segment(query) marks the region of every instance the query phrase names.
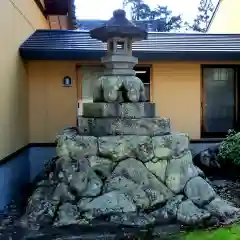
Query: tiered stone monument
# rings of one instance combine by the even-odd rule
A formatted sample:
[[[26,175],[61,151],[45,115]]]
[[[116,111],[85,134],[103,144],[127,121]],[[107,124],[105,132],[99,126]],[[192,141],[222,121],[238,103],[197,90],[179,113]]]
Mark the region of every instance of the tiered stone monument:
[[[47,179],[39,183],[37,188],[30,199],[26,214],[28,221],[47,221],[57,226],[73,224],[89,224],[93,219],[107,216],[109,221],[126,225],[140,226],[149,224],[179,222],[186,225],[207,224],[215,224],[219,221],[227,221],[236,219],[240,210],[218,197],[201,170],[193,165],[191,152],[189,150],[189,139],[187,135],[182,133],[172,133],[170,127],[170,119],[156,116],[154,103],[145,102],[144,91],[144,86],[140,79],[136,77],[133,68],[138,59],[132,56],[132,45],[134,41],[146,39],[147,33],[139,29],[126,19],[124,10],[116,10],[112,18],[104,26],[91,31],[91,37],[107,43],[108,49],[106,56],[101,59],[106,68],[104,75],[99,79],[94,91],[93,103],[83,103],[83,116],[78,116],[78,128],[67,128],[57,139],[57,158],[49,172]]]

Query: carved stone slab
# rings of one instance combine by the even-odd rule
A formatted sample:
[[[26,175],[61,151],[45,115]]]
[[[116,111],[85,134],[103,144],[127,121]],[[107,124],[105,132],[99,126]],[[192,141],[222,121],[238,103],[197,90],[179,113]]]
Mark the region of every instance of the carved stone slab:
[[[90,117],[94,118],[95,117],[99,118],[104,117],[128,118],[150,118],[155,117],[155,104],[153,103],[149,103],[145,102],[143,103],[120,103],[122,104],[116,103],[84,103],[83,106],[83,116],[86,117]]]
[[[78,126],[79,134],[84,135],[100,136],[117,135],[136,135],[143,136],[141,135],[150,136],[161,136],[170,133],[170,120],[167,118],[144,118],[140,119],[122,118],[92,118],[78,117]]]

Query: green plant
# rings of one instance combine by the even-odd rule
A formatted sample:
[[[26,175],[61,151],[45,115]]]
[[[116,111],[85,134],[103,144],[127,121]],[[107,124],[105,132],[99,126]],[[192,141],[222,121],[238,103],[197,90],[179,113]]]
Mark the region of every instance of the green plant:
[[[200,230],[191,232],[184,234],[177,239],[181,240],[203,240],[201,239],[210,240],[239,240],[240,238],[240,226],[239,224],[235,224],[233,225],[220,228],[213,230]]]
[[[237,132],[233,130],[229,130],[229,131],[226,138],[223,140],[219,147],[218,160],[227,163],[231,163],[236,165],[240,165],[240,132]]]

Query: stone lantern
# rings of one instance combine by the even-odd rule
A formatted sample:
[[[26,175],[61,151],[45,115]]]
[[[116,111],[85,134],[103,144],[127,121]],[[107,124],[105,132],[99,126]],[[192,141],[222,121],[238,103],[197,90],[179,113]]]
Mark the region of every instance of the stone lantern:
[[[132,42],[142,40],[147,38],[147,32],[138,28],[126,18],[126,14],[124,10],[119,9],[119,10],[114,11],[113,16],[104,26],[94,29],[90,33],[91,37],[101,41],[107,43],[107,53],[101,60],[105,67],[104,76],[99,79],[99,83],[94,92],[93,101],[96,102],[141,102],[145,101],[144,90],[144,86],[140,79],[136,77],[133,68],[138,62],[137,58],[132,56]]]
[[[106,71],[97,84],[93,103],[83,103],[83,115],[78,117],[78,123],[77,128],[67,128],[57,138],[57,157],[47,166],[48,178],[41,181],[28,202],[25,218],[29,226],[39,226],[42,222],[46,227],[46,222],[53,223],[55,227],[60,227],[79,224],[94,226],[94,219],[102,219],[116,226],[124,226],[146,228],[155,224],[170,224],[175,221],[177,225],[196,226],[215,226],[220,223],[231,223],[240,218],[240,210],[219,197],[205,177],[203,172],[193,164],[191,152],[189,148],[189,138],[187,134],[172,132],[170,126],[170,119],[156,116],[154,103],[144,102],[143,85],[140,79],[136,77],[132,69],[138,60],[132,56],[132,42],[146,38],[146,33],[137,28],[128,21],[123,10],[116,10],[112,19],[105,26],[91,31],[91,36],[108,43],[108,50],[106,56],[101,59],[106,67]]]

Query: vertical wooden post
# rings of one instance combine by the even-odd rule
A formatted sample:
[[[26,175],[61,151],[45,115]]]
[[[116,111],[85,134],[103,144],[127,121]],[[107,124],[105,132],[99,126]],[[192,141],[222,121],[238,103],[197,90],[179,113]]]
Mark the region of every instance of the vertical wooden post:
[[[73,29],[72,16],[73,18],[72,13],[72,8],[73,0],[67,0],[68,2],[68,29]]]

